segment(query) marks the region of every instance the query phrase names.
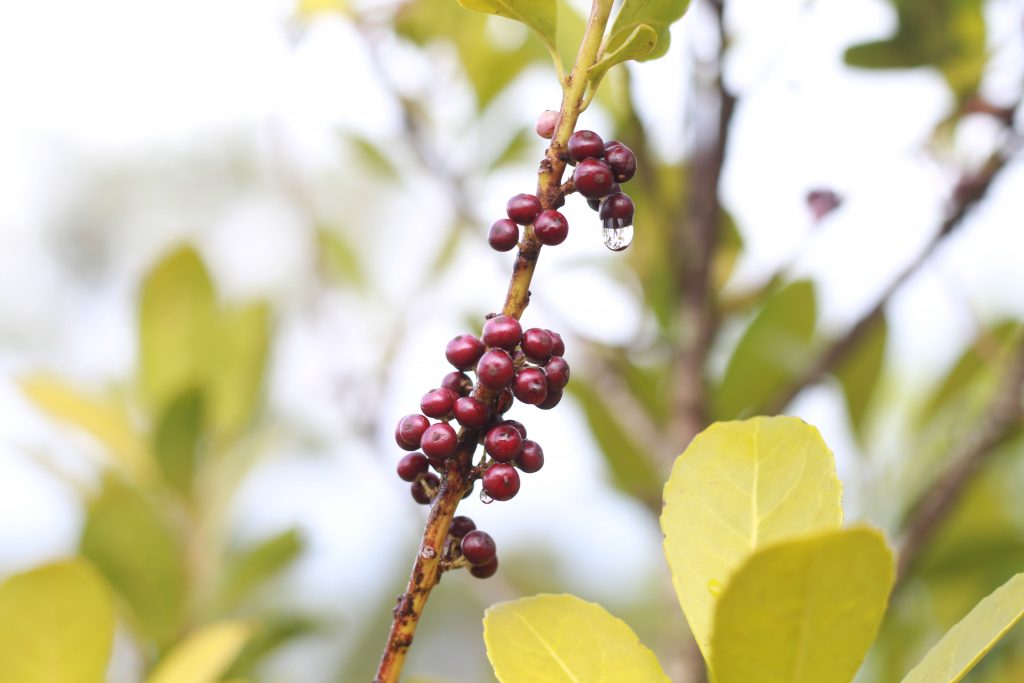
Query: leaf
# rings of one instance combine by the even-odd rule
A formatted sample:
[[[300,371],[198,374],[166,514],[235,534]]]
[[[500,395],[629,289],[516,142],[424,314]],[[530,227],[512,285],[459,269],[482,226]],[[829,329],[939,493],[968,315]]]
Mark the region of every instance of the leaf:
[[[218,334],[215,347],[214,363],[210,370],[208,400],[209,419],[212,425],[222,437],[232,438],[249,423],[261,400],[261,390],[270,342],[270,311],[266,302],[261,301],[223,312],[217,323]]]
[[[225,621],[206,626],[194,633],[176,646],[158,666],[148,679],[146,683],[214,683],[222,677],[243,647],[250,634],[250,628],[246,624],[236,621]]]
[[[321,624],[313,619],[299,615],[277,615],[270,617],[261,617],[261,621],[255,626],[252,634],[225,675],[230,678],[247,677],[253,675],[259,665],[266,657],[291,640],[317,631]]]
[[[668,683],[669,679],[662,670],[654,654],[640,642],[629,626],[599,606],[571,595],[539,595],[492,606],[484,614],[484,637],[488,657],[500,683],[581,683]]]
[[[395,164],[379,145],[364,136],[354,131],[344,132],[344,137],[346,141],[357,155],[360,168],[365,168],[377,174],[383,179],[394,182],[401,180],[401,176]]]
[[[558,5],[557,0],[458,0],[459,4],[467,9],[487,14],[492,14],[516,20],[525,24],[535,31],[545,45],[555,49],[557,33]]]
[[[108,476],[98,497],[89,502],[80,544],[80,553],[94,563],[113,588],[127,602],[134,623],[140,632],[161,646],[169,645],[176,638],[184,616],[185,580],[181,543],[156,507],[135,490]]]
[[[879,530],[863,528],[835,530],[783,542],[763,549],[748,558],[729,581],[715,609],[710,662],[716,683],[849,683],[853,679],[879,629],[894,580],[893,556]]]
[[[236,554],[229,558],[222,582],[222,603],[230,608],[235,606],[261,584],[271,579],[288,567],[301,555],[304,545],[301,533],[296,529],[288,529]]]
[[[722,380],[713,393],[712,412],[716,420],[732,419],[754,414],[784,387],[794,379],[807,362],[816,322],[815,286],[809,281],[797,281],[769,297],[736,346]]]
[[[664,548],[678,599],[697,642],[707,659],[716,594],[747,557],[766,544],[797,535],[838,528],[842,523],[841,491],[833,456],[815,428],[794,417],[759,417],[744,421],[713,424],[695,438],[676,461],[665,487],[661,526],[665,537]]]
[[[963,619],[950,629],[915,668],[903,679],[901,683],[955,683],[961,680],[1024,615],[1024,573],[1016,575],[976,605]]]
[[[326,226],[320,226],[317,231],[317,242],[322,261],[328,273],[341,282],[356,287],[365,284],[365,278],[359,255],[350,242],[342,235],[340,230],[330,228]]]
[[[841,385],[845,396],[848,415],[853,432],[863,438],[864,422],[868,407],[877,387],[883,368],[888,331],[887,320],[884,315],[876,319],[853,352],[837,368],[835,374]]]
[[[636,59],[640,61],[655,59],[664,55],[668,51],[670,40],[669,26],[681,18],[689,5],[690,0],[624,0],[620,10],[613,23],[605,43],[603,52],[610,53],[618,50],[629,41],[639,26],[646,25],[656,32],[656,44],[652,49]]]
[[[170,403],[158,421],[154,433],[154,453],[166,480],[178,491],[186,497],[190,496],[198,457],[198,448],[202,430],[203,396],[197,389],[187,391]]]
[[[0,681],[12,683],[103,683],[112,646],[115,625],[113,601],[110,591],[96,571],[84,560],[69,560],[52,564],[11,577],[0,586]]]
[[[611,67],[629,60],[640,60],[654,50],[658,40],[658,36],[654,29],[645,24],[640,24],[626,37],[618,47],[613,50],[603,54],[598,60],[588,71],[590,79],[594,83],[599,82]]]
[[[300,19],[309,19],[324,14],[340,14],[345,15],[349,13],[349,3],[345,0],[298,0],[296,13]]]
[[[169,401],[191,387],[204,385],[211,362],[213,344],[217,341],[215,298],[213,284],[197,252],[190,247],[183,247],[164,258],[146,277],[142,286],[140,309],[140,372],[142,393],[148,405],[159,412]]]

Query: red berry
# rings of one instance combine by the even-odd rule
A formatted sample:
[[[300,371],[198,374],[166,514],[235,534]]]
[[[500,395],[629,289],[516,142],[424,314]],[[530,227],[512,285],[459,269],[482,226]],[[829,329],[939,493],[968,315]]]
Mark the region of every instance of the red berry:
[[[568,383],[570,375],[570,368],[566,361],[561,357],[557,356],[553,356],[544,367],[544,371],[546,376],[549,388],[560,389],[564,388]]]
[[[529,359],[535,362],[543,363],[551,356],[554,345],[554,341],[550,334],[545,330],[538,328],[530,328],[524,332],[521,344],[523,351]]]
[[[460,370],[466,370],[473,367],[485,350],[484,344],[475,336],[468,334],[462,334],[449,341],[445,350],[445,356],[452,365]]]
[[[468,533],[476,529],[476,526],[472,519],[466,516],[455,516],[452,520],[449,530],[449,534],[453,537],[458,538],[464,537]]]
[[[603,142],[599,135],[592,131],[586,130],[580,130],[573,133],[570,137],[568,143],[568,151],[571,158],[576,162],[580,162],[588,158],[601,158],[605,151]]]
[[[484,473],[482,479],[484,492],[494,500],[505,501],[510,499],[518,493],[520,486],[520,478],[516,469],[511,465],[504,463],[494,463]]]
[[[555,407],[560,401],[563,395],[563,391],[560,389],[556,389],[549,387],[549,389],[545,401],[538,405],[537,407],[544,410],[549,410]]]
[[[619,192],[608,195],[602,202],[600,209],[599,216],[602,221],[612,219],[621,220],[623,225],[631,225],[633,221],[634,211],[634,204],[630,197],[626,194]]]
[[[619,146],[623,146],[622,142],[613,139],[605,142],[604,145],[604,153],[606,154],[614,147]]]
[[[466,396],[473,390],[473,383],[470,377],[462,372],[454,371],[445,375],[441,383],[442,387],[450,390],[460,396]]]
[[[425,455],[419,452],[413,452],[405,454],[398,462],[396,468],[397,473],[400,478],[409,482],[415,481],[418,475],[426,473],[428,469],[428,461]]]
[[[417,414],[405,416],[401,418],[396,427],[395,434],[395,439],[399,447],[407,451],[413,451],[419,448],[420,441],[423,434],[430,424],[429,420],[425,416]]]
[[[537,442],[530,440],[523,441],[523,448],[515,462],[516,466],[525,473],[533,473],[538,471],[543,467],[544,461],[544,456],[542,448]]]
[[[477,374],[481,383],[493,389],[498,389],[508,386],[514,378],[514,365],[507,351],[500,349],[492,349],[483,355],[477,365]]]
[[[513,404],[514,397],[511,389],[507,387],[500,392],[497,403],[497,410],[498,414],[503,414],[511,408]]]
[[[563,356],[565,352],[565,345],[561,336],[557,333],[550,330],[546,330],[552,338],[554,342],[551,355],[556,356]]]
[[[559,112],[550,110],[546,110],[538,117],[535,128],[536,132],[541,138],[548,139],[552,138],[556,128]]]
[[[517,246],[520,236],[519,226],[513,221],[509,219],[501,219],[492,224],[488,234],[488,242],[491,247],[497,251],[502,252],[506,252],[511,250]]]
[[[605,154],[605,161],[611,169],[614,180],[619,183],[623,183],[628,181],[635,175],[637,164],[635,155],[631,149],[621,143],[610,148],[607,148]]]
[[[521,422],[514,420],[509,419],[507,420],[503,420],[501,424],[506,425],[513,426],[520,434],[524,441],[527,437],[527,432],[525,426]]]
[[[487,320],[483,328],[482,340],[489,347],[497,347],[511,351],[519,344],[523,334],[521,325],[515,317],[501,314]]]
[[[592,199],[603,197],[611,191],[614,181],[611,169],[606,163],[597,159],[585,159],[579,163],[573,174],[574,183],[577,191],[585,197]]]
[[[457,434],[451,426],[445,423],[436,423],[428,427],[424,432],[421,439],[420,448],[430,458],[446,458],[452,455],[456,449],[458,442]]]
[[[439,478],[433,474],[428,474],[410,484],[410,491],[412,496],[417,503],[426,505],[430,503],[436,495],[440,484]]]
[[[509,199],[506,205],[506,212],[509,219],[521,225],[527,225],[532,223],[542,208],[539,198],[534,195],[525,193],[516,195]]]
[[[456,400],[454,404],[454,412],[456,420],[464,427],[471,428],[477,428],[485,426],[490,417],[490,410],[486,404],[472,397],[461,397]]]
[[[495,460],[501,462],[510,462],[517,457],[522,448],[523,439],[519,432],[513,426],[501,424],[491,428],[486,434],[484,440],[485,451]]]
[[[442,418],[447,416],[452,412],[455,402],[458,397],[456,393],[449,389],[445,388],[438,388],[428,392],[421,398],[420,407],[422,412],[429,417],[438,418]]]
[[[523,368],[516,376],[513,383],[513,392],[515,397],[522,402],[532,405],[537,405],[543,402],[546,398],[548,387],[548,382],[544,372],[537,368]]]
[[[498,568],[498,560],[496,558],[489,563],[484,565],[470,567],[470,572],[475,578],[485,579],[495,574]]]
[[[472,530],[463,537],[461,543],[461,548],[463,556],[473,565],[485,565],[492,561],[496,556],[496,545],[492,537],[486,532],[479,530]]]
[[[552,209],[546,209],[539,214],[534,222],[533,228],[536,238],[543,244],[553,246],[562,243],[567,237],[569,228],[568,223],[564,216],[559,212]]]

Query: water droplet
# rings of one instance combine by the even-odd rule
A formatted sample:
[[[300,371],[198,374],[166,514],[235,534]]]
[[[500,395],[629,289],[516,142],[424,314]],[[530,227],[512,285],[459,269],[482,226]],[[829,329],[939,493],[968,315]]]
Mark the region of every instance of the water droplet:
[[[707,587],[709,592],[713,597],[717,598],[721,595],[723,588],[722,583],[715,579],[713,579],[708,582]]]
[[[630,245],[633,238],[634,230],[633,225],[624,225],[622,219],[606,219],[603,223],[602,232],[605,246],[612,251],[621,251],[625,249]]]
[[[481,490],[480,494],[480,498],[481,502],[485,504],[491,504],[494,500],[485,490]]]

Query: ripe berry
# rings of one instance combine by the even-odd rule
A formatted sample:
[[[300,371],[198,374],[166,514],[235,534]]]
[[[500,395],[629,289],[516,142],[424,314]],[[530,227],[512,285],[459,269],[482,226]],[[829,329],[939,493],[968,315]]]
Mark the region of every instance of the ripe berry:
[[[614,147],[619,146],[623,146],[622,142],[613,139],[605,142],[604,145],[604,153],[606,154]]]
[[[473,565],[485,565],[492,561],[496,556],[496,545],[492,537],[486,532],[479,530],[472,530],[465,535],[461,542],[461,548],[463,556]]]
[[[606,149],[605,154],[605,161],[611,169],[615,181],[621,183],[627,182],[634,176],[637,166],[636,157],[632,150],[621,143]]]
[[[399,447],[407,451],[413,451],[419,448],[420,441],[425,430],[429,427],[430,423],[425,416],[418,414],[403,416],[396,426],[395,435],[395,439]]]
[[[582,161],[578,164],[573,174],[576,190],[585,197],[591,199],[603,197],[611,191],[614,181],[611,170],[605,162],[590,158]]]
[[[468,533],[476,529],[476,526],[472,519],[467,516],[460,516],[462,515],[453,517],[449,530],[449,534],[453,537],[458,538],[464,537]]]
[[[554,345],[554,340],[547,331],[539,328],[530,328],[524,332],[521,345],[523,351],[529,359],[539,363],[543,363],[551,356]]]
[[[538,471],[543,467],[544,461],[544,456],[542,448],[537,442],[530,440],[523,441],[523,448],[515,462],[516,466],[525,473],[533,473]]]
[[[512,406],[514,397],[511,388],[505,387],[498,396],[497,409],[498,414],[503,414],[509,410]]]
[[[562,389],[567,385],[570,375],[570,368],[566,361],[560,356],[553,356],[544,367],[544,369],[549,389]]]
[[[587,203],[589,207],[594,211],[599,211],[601,204],[601,199],[587,199]]]
[[[475,336],[468,334],[462,334],[450,340],[446,346],[445,355],[449,363],[460,370],[466,370],[473,367],[485,350],[484,344]]]
[[[514,366],[511,358],[507,352],[501,349],[492,349],[483,355],[477,365],[477,374],[481,383],[493,389],[499,389],[507,386],[512,382],[514,375]]]
[[[565,352],[565,345],[561,335],[549,329],[547,331],[552,338],[554,342],[552,353],[553,356],[563,356]]]
[[[550,387],[549,388],[545,401],[538,405],[537,407],[544,410],[549,410],[553,408],[561,401],[563,394],[563,390]]]
[[[506,425],[513,426],[520,434],[524,441],[527,437],[527,432],[525,426],[521,422],[514,420],[508,419],[510,420],[503,420],[501,424]]]
[[[515,397],[522,402],[532,405],[538,405],[545,400],[548,388],[548,381],[543,370],[531,367],[522,369],[516,376],[513,383],[513,392]]]
[[[438,388],[428,392],[421,398],[420,407],[422,412],[429,417],[438,418],[442,418],[447,416],[452,412],[455,402],[458,397],[456,393],[449,389],[445,388]]]
[[[446,423],[436,423],[428,427],[423,433],[420,444],[422,451],[430,458],[447,458],[453,454],[458,444],[458,438],[454,429]]]
[[[398,461],[396,468],[397,473],[400,478],[408,482],[415,481],[418,475],[426,473],[428,469],[428,461],[425,455],[419,452],[413,452],[405,455]]]
[[[454,404],[454,412],[456,420],[464,427],[471,428],[477,428],[485,426],[490,417],[490,410],[486,404],[472,397],[461,397],[456,400]]]
[[[630,197],[622,192],[611,194],[604,199],[601,204],[599,216],[602,221],[612,219],[621,220],[623,225],[631,225],[633,221],[634,211],[634,204]]]
[[[504,463],[495,463],[486,470],[482,477],[483,489],[492,499],[502,501],[509,500],[518,493],[520,486],[520,478],[516,469],[511,465]]]
[[[498,561],[496,557],[490,563],[483,565],[470,567],[470,572],[475,578],[485,579],[495,574],[498,568]]]
[[[441,382],[441,386],[452,391],[460,396],[466,396],[472,391],[473,385],[471,378],[463,372],[454,371],[445,375]]]
[[[586,130],[580,130],[573,133],[568,140],[568,151],[571,158],[576,162],[580,162],[588,158],[601,158],[604,154],[604,144],[599,135],[592,131]]]
[[[482,340],[489,347],[498,347],[510,351],[516,347],[522,338],[522,327],[518,320],[511,316],[499,315],[487,320],[483,328]]]
[[[502,252],[506,252],[512,250],[518,243],[520,235],[518,225],[513,221],[509,219],[501,219],[492,224],[488,234],[488,242],[491,247],[497,251]]]
[[[428,504],[433,500],[437,493],[440,482],[439,478],[433,474],[428,474],[410,484],[410,491],[415,501],[420,504]]]
[[[523,439],[519,432],[513,426],[501,424],[491,428],[486,434],[484,440],[485,451],[495,460],[501,462],[510,462],[517,457],[522,448]]]
[[[546,209],[539,214],[535,220],[533,227],[534,233],[537,238],[542,244],[554,246],[563,242],[567,238],[569,228],[568,223],[564,216],[559,212],[552,209]]]
[[[541,202],[537,196],[530,194],[521,193],[516,195],[509,199],[506,205],[506,212],[509,219],[521,225],[527,225],[533,222],[533,221],[542,209]]]

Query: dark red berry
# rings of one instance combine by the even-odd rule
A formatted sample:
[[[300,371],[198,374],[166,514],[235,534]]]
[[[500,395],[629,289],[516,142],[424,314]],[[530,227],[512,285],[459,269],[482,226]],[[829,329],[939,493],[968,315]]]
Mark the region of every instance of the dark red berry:
[[[523,333],[521,325],[515,317],[501,314],[487,320],[483,328],[482,340],[489,347],[497,347],[511,351],[520,343]]]
[[[449,389],[445,388],[438,388],[428,392],[421,398],[420,407],[422,412],[429,417],[438,418],[442,418],[447,416],[452,412],[455,402],[458,397],[456,393]]]
[[[485,350],[484,344],[475,336],[468,334],[462,334],[449,341],[445,350],[445,356],[452,365],[460,370],[471,369],[476,363]]]
[[[428,461],[425,455],[420,452],[414,452],[404,455],[398,462],[396,468],[398,476],[405,481],[412,482],[421,474],[426,473],[428,469]]]
[[[546,398],[548,387],[548,381],[543,370],[536,368],[531,367],[522,369],[516,376],[512,386],[515,398],[526,404],[537,405],[543,402]]]
[[[523,351],[529,359],[539,363],[543,363],[551,356],[554,345],[554,340],[547,331],[539,328],[530,328],[524,332],[521,344]]]
[[[604,153],[606,154],[614,147],[623,145],[623,143],[617,140],[609,140],[604,143]]]
[[[520,486],[520,478],[516,469],[511,465],[504,463],[495,463],[485,471],[482,478],[483,489],[493,500],[505,501],[510,499],[518,493]]]
[[[558,120],[559,112],[551,110],[546,110],[538,117],[535,128],[536,133],[542,138],[547,139],[552,139]]]
[[[565,345],[561,335],[557,333],[550,330],[546,330],[553,340],[554,344],[553,343],[552,354],[554,356],[563,356],[565,352]]]
[[[542,208],[539,198],[531,194],[518,194],[509,199],[506,205],[506,211],[509,219],[521,225],[527,225],[532,223]]]
[[[611,170],[606,163],[597,159],[585,159],[578,164],[573,174],[574,183],[577,191],[585,197],[591,199],[603,197],[611,191],[614,181]]]
[[[561,401],[563,394],[563,390],[550,387],[549,388],[545,401],[538,405],[537,407],[544,410],[549,410],[555,407]]]
[[[494,575],[498,568],[498,560],[496,558],[489,563],[484,565],[470,567],[470,572],[475,578],[485,579]]]
[[[484,449],[495,460],[501,462],[510,462],[517,457],[522,448],[523,439],[519,432],[511,425],[500,424],[488,430],[484,439]]]
[[[548,382],[549,388],[560,389],[564,388],[568,383],[570,375],[570,368],[564,358],[557,356],[553,356],[544,367],[544,371]]]
[[[587,199],[587,203],[590,208],[595,211],[599,211],[601,204],[601,199]]]
[[[448,460],[444,458],[438,457],[429,457],[428,460],[429,464],[435,471],[439,472],[445,472],[448,468]]]
[[[457,434],[451,426],[445,423],[436,423],[428,427],[423,433],[420,444],[422,451],[430,458],[446,458],[453,454],[458,444]]]
[[[616,182],[623,183],[628,181],[635,175],[637,164],[635,155],[631,149],[621,143],[605,150],[605,161],[612,171],[613,177]]]
[[[498,414],[503,414],[509,410],[513,405],[514,397],[511,389],[506,387],[500,392],[497,403],[497,410]]]
[[[423,434],[430,424],[429,420],[425,416],[418,414],[403,416],[396,426],[395,433],[395,439],[399,447],[407,451],[413,451],[419,448],[420,441]]]
[[[467,516],[460,516],[462,515],[453,517],[449,530],[449,534],[453,537],[458,538],[464,537],[468,533],[476,529],[476,526],[472,519]]]
[[[486,532],[479,530],[472,530],[463,537],[461,543],[462,554],[471,565],[485,565],[492,561],[496,556],[496,545],[492,537]]]
[[[481,383],[493,389],[498,389],[508,386],[514,378],[514,365],[511,358],[507,352],[501,349],[492,349],[483,355],[477,365],[477,374]]]
[[[520,434],[524,441],[527,437],[527,431],[525,427],[521,422],[514,420],[509,419],[507,420],[503,420],[501,424],[508,425],[514,427]]]
[[[533,473],[538,471],[543,467],[544,461],[544,456],[542,448],[537,442],[530,440],[523,441],[523,448],[515,462],[516,466],[525,473]]]
[[[626,194],[620,192],[611,194],[602,201],[599,216],[602,221],[611,219],[622,220],[624,225],[631,225],[633,221],[634,211],[634,204],[630,197]]]
[[[466,396],[473,390],[473,383],[470,377],[462,372],[454,371],[449,373],[442,379],[441,386],[452,391],[460,396]]]
[[[573,133],[568,140],[568,151],[571,158],[578,163],[588,158],[600,158],[604,155],[605,151],[604,143],[599,135],[592,131],[586,130],[580,130]]]
[[[552,209],[546,209],[540,213],[534,222],[533,228],[536,238],[543,244],[553,246],[562,243],[567,237],[569,228],[568,223],[564,216],[559,212]]]
[[[464,427],[471,428],[477,428],[485,426],[490,417],[490,410],[486,404],[472,397],[461,397],[456,400],[454,404],[454,412],[456,420]]]
[[[428,474],[410,484],[410,489],[412,496],[417,503],[426,505],[430,503],[436,495],[440,484],[439,478],[433,474]]]
[[[519,226],[513,221],[509,219],[501,219],[493,223],[488,233],[488,242],[491,247],[497,251],[502,252],[506,252],[511,250],[517,246],[520,236]]]

